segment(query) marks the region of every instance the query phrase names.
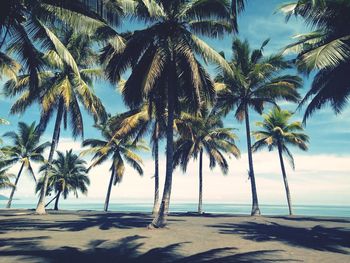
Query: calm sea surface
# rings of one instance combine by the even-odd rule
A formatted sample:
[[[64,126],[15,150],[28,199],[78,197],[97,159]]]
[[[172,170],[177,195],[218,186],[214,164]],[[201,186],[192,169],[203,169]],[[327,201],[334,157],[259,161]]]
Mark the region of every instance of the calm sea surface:
[[[297,215],[314,216],[350,217],[350,206],[331,206],[309,205],[294,205],[294,212]],[[209,203],[203,204],[205,212],[210,213],[237,214],[250,214],[251,205],[247,204]],[[63,201],[58,208],[65,210],[92,210],[101,211],[103,208],[103,201],[90,201],[86,202],[70,201]],[[152,203],[115,203],[111,202],[109,208],[110,211],[123,212],[148,212],[152,211]],[[265,215],[287,215],[288,211],[287,206],[281,205],[260,205],[261,212]],[[170,212],[195,212],[197,209],[197,203],[172,203],[170,207]],[[12,208],[17,208],[30,209],[35,208],[36,200],[14,200],[13,203]],[[5,208],[6,201],[0,200],[0,208]]]

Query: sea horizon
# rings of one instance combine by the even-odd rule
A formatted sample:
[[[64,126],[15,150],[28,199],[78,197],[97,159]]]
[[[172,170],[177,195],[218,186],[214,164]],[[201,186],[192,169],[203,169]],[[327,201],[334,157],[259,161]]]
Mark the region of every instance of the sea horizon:
[[[350,217],[350,206],[342,205],[336,205],[306,204],[295,204],[293,207],[294,215],[299,216]],[[250,215],[251,204],[247,204],[224,202],[208,202],[203,204],[203,211],[206,213],[224,214],[241,215]],[[127,201],[126,200],[117,202],[111,201],[109,205],[109,212],[141,212],[146,213],[152,211],[153,203],[149,202],[137,202],[134,200]],[[104,201],[91,199],[87,202],[83,202],[76,200],[64,200],[60,205],[59,210],[65,210],[77,211],[81,210],[103,211]],[[262,215],[271,216],[281,215],[280,216],[288,215],[288,209],[287,205],[281,204],[260,204],[260,207]],[[197,212],[197,202],[177,201],[170,204],[170,212],[178,213]],[[37,200],[19,200],[14,201],[11,208],[15,209],[35,209]],[[5,210],[7,200],[0,200],[0,208]],[[54,208],[50,204],[49,209]]]

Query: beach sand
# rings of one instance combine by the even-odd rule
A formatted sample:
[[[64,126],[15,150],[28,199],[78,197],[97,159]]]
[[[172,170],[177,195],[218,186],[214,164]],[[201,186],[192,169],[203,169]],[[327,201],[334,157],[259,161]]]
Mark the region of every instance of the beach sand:
[[[134,213],[109,213],[85,211],[72,212],[68,211],[52,212],[43,216],[34,215],[32,210],[0,210],[0,262],[112,262],[125,263],[154,262],[161,263],[165,262],[190,263],[205,262],[209,263],[250,262],[350,262],[350,218],[304,217],[300,216],[286,217],[280,216],[268,217],[264,216],[258,217],[206,214],[202,216],[197,216],[193,214],[172,214],[169,218],[169,228],[158,230],[148,230],[146,227],[152,218],[150,214]]]

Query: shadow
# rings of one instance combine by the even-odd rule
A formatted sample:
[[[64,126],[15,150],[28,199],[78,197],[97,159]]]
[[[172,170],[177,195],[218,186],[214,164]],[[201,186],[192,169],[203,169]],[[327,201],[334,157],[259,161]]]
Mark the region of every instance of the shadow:
[[[146,251],[142,250],[143,243],[141,242],[145,237],[135,235],[127,237],[112,243],[105,240],[95,240],[89,243],[88,248],[84,250],[74,247],[63,247],[56,249],[52,249],[46,248],[40,245],[40,241],[45,237],[35,237],[30,241],[26,238],[20,238],[8,240],[0,240],[0,244],[7,244],[8,248],[0,250],[0,256],[6,263],[6,259],[12,260],[15,259],[22,262],[28,260],[38,262],[60,263],[63,262],[82,262],[86,263],[101,262],[132,263],[198,263],[202,262],[211,263],[252,262],[293,262],[296,260],[280,258],[283,251],[277,250],[268,250],[254,251],[243,253],[237,253],[237,249],[228,247],[210,250],[189,256],[182,255],[178,250],[186,243],[179,243],[173,244],[163,247],[159,247]]]
[[[200,214],[197,212],[185,212],[187,213],[182,212],[176,213],[178,212],[173,212],[169,214],[170,216],[181,217],[199,217],[216,218],[234,218],[232,217],[238,218],[242,217],[246,217],[249,215],[245,215],[227,214],[209,213],[203,212],[205,213]]]
[[[343,228],[328,228],[318,225],[312,228],[293,227],[291,226],[282,225],[275,223],[265,224],[261,223],[247,222],[248,223],[236,224],[228,224],[212,225],[209,227],[219,228],[219,233],[224,234],[236,234],[241,235],[246,239],[259,242],[270,241],[279,241],[289,245],[322,251],[327,251],[346,254],[349,254],[350,242],[350,231]]]
[[[108,230],[112,228],[126,229],[137,228],[145,228],[153,219],[151,215],[140,213],[97,213],[92,214],[74,214],[80,217],[76,220],[60,220],[54,221],[45,220],[45,217],[38,217],[34,215],[30,217],[17,217],[16,220],[10,219],[1,220],[1,231],[8,231],[12,230],[21,231],[33,229],[52,231],[59,231],[63,230],[72,231],[81,231],[88,228],[97,227],[101,230]],[[168,222],[182,221],[184,220],[169,219]],[[60,214],[63,219],[65,214]]]
[[[350,217],[349,219],[343,218],[334,218],[316,217],[304,217],[296,216],[298,217],[292,216],[270,216],[270,218],[280,219],[292,221],[303,221],[318,222],[322,222],[341,223],[350,223]]]

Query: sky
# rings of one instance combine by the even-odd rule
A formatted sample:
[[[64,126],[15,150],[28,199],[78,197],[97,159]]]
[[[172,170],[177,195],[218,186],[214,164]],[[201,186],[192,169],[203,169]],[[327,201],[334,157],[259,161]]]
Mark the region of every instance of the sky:
[[[296,166],[295,172],[287,165],[287,170],[293,203],[301,205],[306,204],[350,205],[350,154],[349,150],[350,142],[350,130],[349,123],[350,111],[347,107],[341,115],[334,115],[330,108],[324,108],[315,114],[308,120],[305,130],[310,137],[309,151],[305,153],[295,149],[291,149],[294,154]],[[284,1],[272,0],[265,1],[257,0],[249,0],[245,12],[239,17],[239,37],[248,40],[253,48],[258,48],[265,39],[271,39],[264,52],[268,55],[279,51],[285,46],[293,41],[292,36],[309,31],[304,25],[302,20],[292,19],[286,24],[283,15],[275,12]],[[236,122],[232,112],[224,120],[225,126],[235,128],[239,139],[237,143],[243,154],[239,160],[229,159],[230,169],[228,174],[224,176],[218,169],[210,170],[208,166],[208,160],[204,157],[204,202],[238,203],[247,204],[251,203],[250,184],[247,174],[248,169],[246,151],[245,130],[243,124]],[[254,155],[254,160],[258,194],[260,203],[267,204],[286,204],[283,182],[280,172],[278,156],[277,152],[268,152],[262,151]],[[110,202],[124,202],[133,201],[152,202],[154,185],[153,178],[153,161],[150,153],[141,153],[144,160],[144,176],[140,177],[128,166],[123,180],[121,184],[113,188]],[[177,169],[174,173],[172,197],[173,202],[196,202],[198,195],[198,162],[190,162],[186,175]],[[90,171],[91,186],[87,197],[79,197],[88,200],[104,200],[110,174],[109,169],[110,163],[106,163]],[[17,121],[31,122],[39,120],[40,112],[37,105],[33,106],[24,115],[12,116],[8,114],[13,99],[0,97],[0,116],[8,119],[11,124],[7,126],[0,126],[0,135],[10,130],[16,130]],[[95,84],[96,94],[100,97],[108,111],[113,114],[122,112],[126,110],[121,97],[114,86],[103,80]],[[16,198],[35,198],[33,180],[25,173],[20,180],[16,194]],[[59,147],[61,151],[72,149],[78,153],[81,149],[81,139],[72,140],[69,131],[62,131]],[[213,47],[218,51],[224,51],[228,56],[231,52],[232,35],[219,40],[205,39]],[[92,126],[93,120],[84,112],[85,138],[98,138],[99,134]],[[165,173],[165,151],[163,142],[160,160],[161,187]],[[301,92],[305,94],[311,83],[313,77],[304,77],[304,86]],[[294,112],[297,106],[291,103],[281,102],[279,106]],[[252,130],[256,130],[255,122],[261,120],[261,116],[253,113],[251,117]],[[53,123],[50,123],[43,140],[51,140]],[[293,120],[301,120],[303,115],[303,108],[295,113]],[[140,25],[127,23],[120,30],[136,28]],[[209,64],[208,69],[211,74],[215,74],[214,67]],[[8,195],[9,191],[0,190],[0,194]],[[15,166],[12,170],[15,174],[20,167]]]

